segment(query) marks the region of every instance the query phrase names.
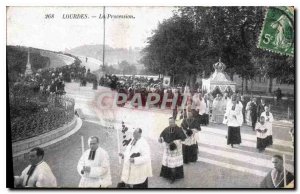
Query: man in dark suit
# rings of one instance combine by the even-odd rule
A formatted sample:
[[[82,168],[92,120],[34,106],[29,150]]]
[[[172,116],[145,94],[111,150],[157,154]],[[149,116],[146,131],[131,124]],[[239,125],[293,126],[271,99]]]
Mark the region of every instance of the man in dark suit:
[[[257,112],[258,107],[257,104],[257,99],[255,98],[253,98],[253,101],[250,108],[250,114],[252,122],[252,127],[253,131],[255,131],[255,127],[257,120],[258,115]]]
[[[264,100],[262,97],[261,102],[258,106],[257,110],[258,116],[257,114],[258,119],[261,115],[261,113],[265,111],[264,108],[266,106],[265,102],[265,98]]]

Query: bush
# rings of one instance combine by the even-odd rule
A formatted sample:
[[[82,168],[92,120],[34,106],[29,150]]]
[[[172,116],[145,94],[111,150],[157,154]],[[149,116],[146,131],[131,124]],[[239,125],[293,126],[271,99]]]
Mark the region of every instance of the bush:
[[[35,83],[16,82],[9,87],[9,94],[10,114],[12,120],[16,117],[23,115],[28,115],[33,114],[44,108],[48,106],[49,103],[48,103],[47,99],[49,94],[44,93],[39,91],[39,86]]]
[[[63,101],[68,100],[66,101],[71,102],[71,106],[65,107],[56,107],[44,108],[33,114],[24,114],[17,117],[11,118],[11,126],[12,142],[18,141],[36,136],[40,135],[63,126],[65,124],[73,120],[74,114],[74,101],[67,99],[60,99]]]

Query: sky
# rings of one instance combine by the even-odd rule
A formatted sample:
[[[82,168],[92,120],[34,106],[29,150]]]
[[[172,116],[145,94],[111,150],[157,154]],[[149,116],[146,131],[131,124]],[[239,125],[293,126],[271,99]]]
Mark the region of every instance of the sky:
[[[57,51],[62,51],[84,45],[88,45],[103,44],[103,19],[99,19],[99,15],[103,13],[103,7],[7,7],[7,45],[18,45]],[[110,18],[105,20],[106,30],[106,44],[114,48],[144,47],[148,38],[153,30],[157,28],[158,23],[165,19],[170,18],[173,14],[174,7],[105,7],[106,14],[117,15],[131,15],[135,17],[134,19],[112,19]],[[62,19],[69,14],[87,14],[90,19]],[[45,19],[45,14],[54,14],[54,19]],[[94,19],[92,16],[98,16]]]

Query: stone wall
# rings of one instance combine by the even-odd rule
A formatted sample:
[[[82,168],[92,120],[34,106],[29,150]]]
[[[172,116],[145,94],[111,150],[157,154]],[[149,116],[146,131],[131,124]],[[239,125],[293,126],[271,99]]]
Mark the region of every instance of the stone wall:
[[[51,132],[46,133],[27,139],[19,141],[13,143],[12,146],[13,161],[23,160],[30,150],[35,147],[39,147],[46,148],[61,141],[65,139],[79,130],[82,124],[82,123],[81,119],[75,116],[73,120],[69,123],[55,130],[49,131]]]

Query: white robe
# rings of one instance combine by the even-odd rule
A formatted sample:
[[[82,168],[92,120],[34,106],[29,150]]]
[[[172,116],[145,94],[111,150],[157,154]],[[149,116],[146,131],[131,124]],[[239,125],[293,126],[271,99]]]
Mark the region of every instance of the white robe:
[[[24,187],[44,187],[46,188],[57,187],[56,177],[53,174],[49,166],[46,162],[42,161],[36,167],[29,179],[28,182],[27,186],[25,186],[28,176],[27,174],[31,166],[32,165],[30,165],[23,170],[21,176],[15,178],[19,179]]]
[[[223,117],[225,112],[222,106],[223,106],[223,102],[222,99],[219,99],[216,97],[213,102],[212,118],[213,121],[217,123],[222,123]]]
[[[124,153],[124,160],[122,173],[121,180],[127,184],[140,184],[144,182],[148,177],[152,177],[151,155],[149,146],[147,142],[144,138],[141,137],[136,143],[134,146],[131,142],[127,147]],[[140,153],[140,156],[134,158],[134,163],[130,163],[130,156],[134,153]]]
[[[273,116],[271,112],[269,112],[269,116],[266,116],[266,112],[263,112],[260,116],[266,117],[265,118],[265,120],[268,131],[267,130],[267,135],[270,136],[272,135],[272,124],[274,120]],[[268,118],[268,122],[267,120]]]
[[[224,108],[226,112],[227,105],[228,107],[228,104],[232,102],[230,96],[229,98],[228,96],[226,100],[224,96],[222,99]]]
[[[199,95],[198,94],[194,94],[192,97],[192,108],[195,109],[199,110],[200,108],[200,102]]]
[[[187,135],[186,132],[184,132],[187,137],[182,143],[183,144],[187,146],[189,146],[197,144],[197,140],[199,139],[199,133],[197,132],[200,132],[196,129],[191,129],[193,132],[194,133],[190,136]]]
[[[162,165],[167,167],[170,168],[174,168],[179,167],[183,165],[183,161],[182,146],[182,141],[180,140],[175,140],[172,142],[176,144],[177,149],[171,151],[169,147],[169,144],[165,142],[163,142],[164,150],[162,161]]]
[[[258,124],[257,122],[255,128],[256,132],[256,136],[259,138],[264,139],[267,137],[268,131],[268,129],[265,122],[263,126],[259,121]],[[267,129],[267,131],[265,132],[259,132],[258,129],[262,130],[262,131],[266,129]]]
[[[205,102],[203,101],[205,100],[201,100],[200,103],[199,114],[202,115],[206,113],[206,111],[207,107]]]
[[[235,109],[236,110],[232,110],[233,103],[232,102],[228,102],[226,109],[226,113],[225,113],[224,117],[227,117],[227,119],[224,119],[224,124],[227,124],[227,126],[236,127],[242,126],[243,122],[242,108],[243,108],[242,104],[241,103],[237,103]]]
[[[77,166],[77,170],[81,178],[79,185],[79,187],[91,188],[94,187],[99,188],[100,186],[103,187],[107,187],[111,185],[112,184],[111,179],[109,157],[106,151],[102,148],[98,147],[96,151],[94,160],[88,160],[90,149],[86,150],[80,159]],[[83,166],[88,166],[92,167],[90,173],[81,174],[81,172],[83,168]]]
[[[247,125],[252,126],[251,115],[250,116],[251,110],[250,112],[251,105],[251,101],[249,101],[246,105],[245,111],[246,109],[245,116],[246,118],[245,119],[247,123]]]

